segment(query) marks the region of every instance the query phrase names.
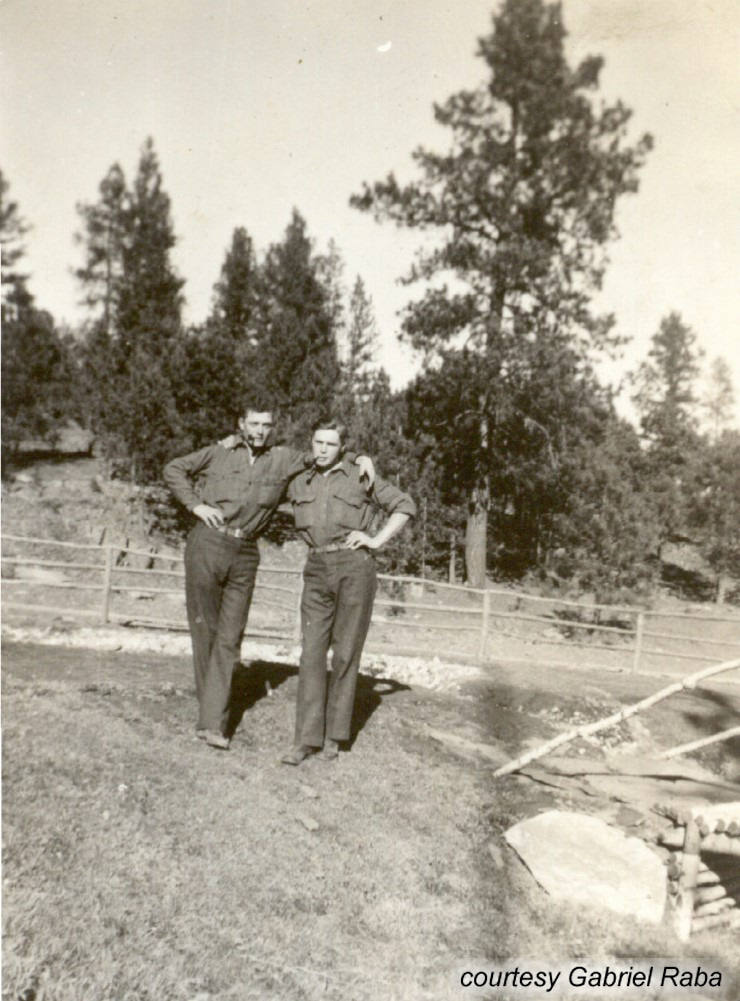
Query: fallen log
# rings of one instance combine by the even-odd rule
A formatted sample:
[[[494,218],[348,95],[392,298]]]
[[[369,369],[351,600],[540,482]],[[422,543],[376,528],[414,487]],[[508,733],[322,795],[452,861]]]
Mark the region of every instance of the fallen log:
[[[740,927],[740,911],[726,911],[717,915],[708,915],[695,917],[693,923],[693,931],[700,932],[720,926],[727,925],[731,928]]]
[[[626,719],[678,692],[695,687],[698,682],[715,675],[740,667],[740,658],[708,667],[660,690],[652,695],[601,720],[575,728],[516,758],[499,768],[493,773],[494,777],[500,777],[519,770],[525,765],[544,756],[553,750],[580,737],[585,737],[622,722]]]
[[[697,905],[695,909],[694,918],[717,914],[737,908],[737,903],[733,898],[725,897],[724,898],[709,902]]]
[[[714,743],[723,741],[740,736],[740,725],[704,738],[698,739],[692,742],[677,746],[663,752],[659,756],[660,758],[667,759],[691,752]]]
[[[726,834],[711,834],[701,839],[701,852],[708,852],[736,857],[740,857],[740,839],[731,837]],[[660,844],[673,849],[681,849],[684,842],[684,829],[677,828],[664,831],[660,836]]]
[[[697,885],[695,893],[695,898],[697,905],[707,903],[725,898],[732,899],[732,891],[737,889],[737,885],[730,886],[720,883],[713,886],[707,886]]]

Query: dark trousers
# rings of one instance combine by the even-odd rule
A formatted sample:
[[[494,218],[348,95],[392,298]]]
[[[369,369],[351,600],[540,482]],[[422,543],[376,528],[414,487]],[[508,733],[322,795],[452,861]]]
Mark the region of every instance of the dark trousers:
[[[229,701],[233,671],[240,658],[241,645],[252,597],[259,560],[256,541],[236,539],[218,532],[199,522],[189,533],[185,553],[186,604],[192,643],[196,692],[199,705],[198,728],[225,732],[229,714]]]
[[[349,739],[356,685],[362,651],[369,627],[376,588],[376,567],[374,557],[365,550],[348,550],[325,554],[309,554],[303,576],[304,586],[301,604],[302,640],[296,720],[295,744],[322,748],[325,738],[340,741]],[[333,650],[331,683],[327,678],[327,656],[330,646]]]

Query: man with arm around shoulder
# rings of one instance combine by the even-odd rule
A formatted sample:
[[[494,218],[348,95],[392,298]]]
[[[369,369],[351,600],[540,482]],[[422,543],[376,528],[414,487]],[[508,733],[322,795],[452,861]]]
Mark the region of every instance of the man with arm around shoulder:
[[[296,529],[309,548],[305,569],[301,611],[302,641],[294,745],[281,761],[295,766],[322,748],[324,758],[337,758],[340,743],[349,740],[356,685],[362,651],[370,623],[376,587],[376,566],[373,552],[391,540],[417,512],[412,497],[378,476],[369,492],[345,454],[346,429],[339,422],[327,421],[316,426],[312,439],[313,467],[298,474],[289,485],[288,496],[293,508]],[[375,509],[380,508],[390,517],[375,535],[368,534]],[[330,646],[333,650],[331,681],[327,677],[327,657]]]
[[[313,462],[311,453],[274,444],[274,410],[270,402],[251,402],[238,424],[238,433],[227,440],[172,460],[164,469],[164,479],[174,496],[196,516],[197,522],[188,535],[185,553],[186,605],[192,644],[196,692],[199,706],[196,735],[211,747],[228,750],[231,736],[230,697],[233,669],[238,662],[259,564],[258,537],[265,531],[291,479]],[[373,481],[372,463],[362,462],[362,469]]]

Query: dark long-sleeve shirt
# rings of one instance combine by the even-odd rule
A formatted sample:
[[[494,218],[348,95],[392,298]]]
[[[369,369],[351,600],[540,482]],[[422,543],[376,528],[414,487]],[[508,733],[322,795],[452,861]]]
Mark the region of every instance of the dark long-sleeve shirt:
[[[264,531],[273,513],[280,503],[287,485],[294,477],[313,461],[311,452],[301,452],[285,446],[274,446],[254,456],[251,462],[249,448],[242,442],[231,448],[216,444],[174,459],[165,466],[163,476],[167,485],[177,499],[190,510],[203,503],[221,510],[227,527],[244,530],[249,537],[256,538]]]
[[[345,455],[340,463],[324,475],[314,467],[298,474],[288,485],[288,497],[292,504],[296,528],[303,541],[312,547],[343,544],[352,530],[368,531],[374,511],[379,507],[388,515],[398,512],[414,517],[417,508],[411,497],[386,480],[376,476],[373,488],[369,490],[361,481],[358,470]]]

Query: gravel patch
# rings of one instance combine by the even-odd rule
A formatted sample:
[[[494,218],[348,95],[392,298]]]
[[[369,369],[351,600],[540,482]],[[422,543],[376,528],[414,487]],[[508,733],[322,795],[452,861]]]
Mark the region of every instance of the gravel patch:
[[[134,630],[116,626],[101,627],[57,628],[53,627],[13,626],[5,623],[1,633],[6,640],[78,648],[86,648],[109,651],[146,652],[191,657],[190,637],[186,634],[141,628]],[[457,694],[462,684],[485,676],[484,670],[475,666],[443,661],[438,658],[408,657],[368,652],[364,655],[361,669],[364,674],[377,678],[387,678],[412,687],[421,687],[450,694]],[[297,664],[300,656],[300,647],[249,638],[244,642],[242,653],[245,660],[279,660]]]

